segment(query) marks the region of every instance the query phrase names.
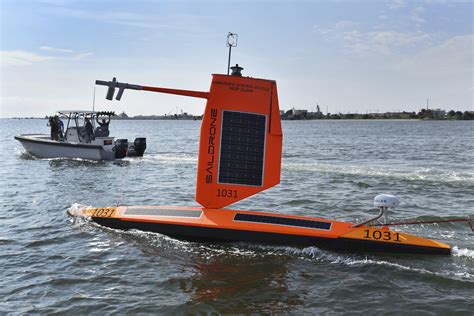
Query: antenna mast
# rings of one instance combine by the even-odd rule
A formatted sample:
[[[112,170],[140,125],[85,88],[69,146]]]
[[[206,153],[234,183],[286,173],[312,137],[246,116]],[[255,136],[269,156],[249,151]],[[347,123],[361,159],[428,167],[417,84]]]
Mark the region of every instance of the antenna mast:
[[[230,69],[231,52],[231,48],[233,47],[237,47],[238,35],[238,34],[233,33],[229,32],[227,36],[227,39],[226,46],[229,47],[228,64],[227,71],[227,75],[229,75]]]
[[[93,106],[92,110],[94,113],[95,109],[95,99],[96,91],[96,87],[94,84],[93,102]]]

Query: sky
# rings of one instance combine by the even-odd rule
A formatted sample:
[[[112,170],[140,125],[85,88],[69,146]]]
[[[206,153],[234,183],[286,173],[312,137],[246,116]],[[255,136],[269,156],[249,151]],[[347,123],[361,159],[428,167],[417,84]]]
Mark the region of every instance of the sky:
[[[393,111],[418,111],[429,103],[429,107],[449,110],[474,111],[473,102],[473,26],[474,6],[472,1],[411,0],[373,1],[163,1],[11,0],[2,0],[0,4],[0,117],[44,117],[58,110],[75,109],[91,110],[95,95],[95,110],[125,111],[129,115],[154,115],[185,112],[202,115],[206,100],[141,91],[126,90],[121,102],[105,100],[106,87],[94,85],[95,80],[110,80],[116,76],[118,81],[134,84],[204,91],[208,91],[213,73],[227,73],[228,50],[225,39],[229,31],[238,34],[238,46],[232,49],[232,63],[244,67],[242,75],[277,80],[280,108],[286,110],[293,108],[314,110],[318,104],[324,113],[367,113]]]

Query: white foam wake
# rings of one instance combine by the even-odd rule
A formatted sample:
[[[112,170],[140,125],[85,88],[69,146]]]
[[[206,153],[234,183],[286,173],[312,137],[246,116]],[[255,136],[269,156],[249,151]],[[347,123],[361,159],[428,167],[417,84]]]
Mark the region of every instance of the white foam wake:
[[[168,154],[162,153],[164,154],[146,154],[139,159],[127,157],[121,160],[126,161],[133,163],[141,163],[145,162],[154,163],[161,163],[174,165],[179,164],[195,164],[197,161],[197,155],[193,155],[191,156],[186,154],[182,155],[176,154]]]
[[[81,204],[77,203],[73,203],[70,207],[66,209],[66,213],[71,216],[76,217],[83,215],[83,211],[88,208],[91,208],[91,206]]]
[[[466,257],[470,259],[474,259],[474,250],[472,250],[465,248],[461,248],[461,249],[456,246],[455,245],[452,249],[452,255],[456,257]]]
[[[365,266],[369,265],[376,266],[384,266],[401,271],[414,272],[421,274],[431,275],[446,278],[454,278],[472,282],[474,276],[466,271],[455,271],[451,270],[447,271],[431,271],[427,269],[419,267],[414,267],[384,260],[379,260],[375,258],[369,259],[368,257],[361,259],[351,256],[342,255],[328,251],[322,250],[316,247],[309,247],[302,249],[288,247],[285,249],[288,253],[312,260],[323,262],[327,262],[331,264],[354,266]],[[474,251],[467,249],[458,249],[457,247],[453,247],[453,256],[474,258]]]
[[[340,174],[360,176],[383,177],[411,180],[431,181],[452,182],[463,182],[474,183],[474,173],[464,172],[463,173],[454,171],[437,168],[427,168],[403,169],[391,168],[389,169],[385,166],[342,165],[319,163],[296,163],[288,162],[282,164],[283,169],[298,171],[309,171]]]

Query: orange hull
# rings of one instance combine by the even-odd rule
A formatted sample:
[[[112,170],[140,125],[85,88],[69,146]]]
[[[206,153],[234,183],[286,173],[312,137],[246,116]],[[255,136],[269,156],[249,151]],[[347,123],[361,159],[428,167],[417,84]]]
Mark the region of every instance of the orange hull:
[[[438,254],[450,254],[450,247],[443,243],[391,230],[387,227],[377,228],[366,226],[355,227],[352,223],[305,217],[223,209],[232,204],[280,183],[282,144],[282,133],[276,81],[241,76],[237,70],[233,76],[214,74],[209,92],[194,91],[134,85],[118,82],[114,79],[110,82],[96,81],[97,84],[110,87],[106,98],[112,99],[115,89],[120,89],[116,99],[121,98],[124,89],[143,90],[207,99],[201,127],[196,186],[196,200],[203,208],[177,207],[136,206],[85,210],[80,214],[88,216],[101,225],[121,229],[139,229],[192,240],[239,241],[325,247],[335,249],[390,252]]]
[[[92,208],[86,209],[75,215],[86,216],[101,225],[118,229],[136,229],[160,233],[181,239],[226,242],[255,242],[268,244],[310,246],[315,246],[337,250],[379,252],[430,254],[449,254],[451,250],[450,246],[436,241],[404,233],[391,230],[387,227],[379,228],[367,226],[354,227],[353,223],[316,218],[248,211],[220,209],[207,209],[196,207],[153,206],[122,206],[110,208]]]

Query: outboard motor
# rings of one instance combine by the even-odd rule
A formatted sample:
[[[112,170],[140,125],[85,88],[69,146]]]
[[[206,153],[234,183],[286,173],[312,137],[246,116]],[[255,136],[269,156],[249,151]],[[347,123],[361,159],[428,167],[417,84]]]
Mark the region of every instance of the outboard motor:
[[[143,156],[146,149],[146,138],[136,138],[134,142],[134,148],[137,155],[138,156]]]
[[[114,145],[115,157],[116,159],[120,159],[125,157],[127,156],[128,148],[128,140],[126,139],[119,139],[115,140],[115,147]]]
[[[133,145],[131,145],[129,146],[127,155],[130,156],[139,156],[139,157],[143,156],[144,153],[146,149],[146,138],[136,138],[134,141]]]

